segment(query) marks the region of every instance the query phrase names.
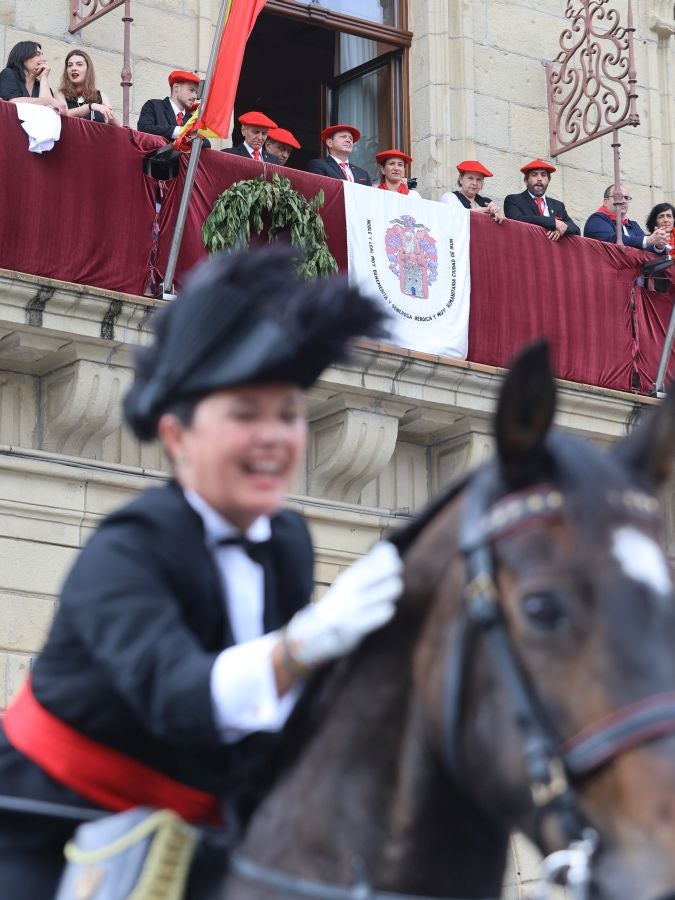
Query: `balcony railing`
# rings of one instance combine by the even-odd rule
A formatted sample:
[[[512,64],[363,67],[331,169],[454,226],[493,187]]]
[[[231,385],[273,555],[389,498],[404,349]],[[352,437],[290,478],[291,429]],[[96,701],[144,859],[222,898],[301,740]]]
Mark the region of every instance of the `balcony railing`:
[[[468,358],[471,362],[503,367],[524,342],[544,335],[552,344],[555,371],[560,378],[625,391],[651,391],[675,294],[675,283],[670,275],[669,293],[657,293],[638,283],[642,261],[653,256],[576,236],[551,243],[539,227],[508,221],[498,226],[487,216],[471,215],[470,265],[471,293]],[[26,135],[20,126],[14,104],[0,102],[0,167],[5,174],[5,212],[0,225],[0,264],[1,268],[143,296],[154,265],[161,276],[165,266],[186,168],[184,164],[176,180],[167,183],[160,213],[156,209],[157,183],[142,173],[143,154],[163,143],[162,139],[127,129],[65,117],[60,140],[50,152],[41,156],[28,152]],[[205,254],[200,229],[217,196],[233,182],[260,175],[261,164],[236,156],[206,149],[200,160],[177,270],[177,280]],[[329,246],[342,271],[347,269],[345,211],[342,182],[284,168],[295,188],[310,198],[322,189],[326,197],[322,213],[327,229]],[[279,167],[267,166],[269,176]]]

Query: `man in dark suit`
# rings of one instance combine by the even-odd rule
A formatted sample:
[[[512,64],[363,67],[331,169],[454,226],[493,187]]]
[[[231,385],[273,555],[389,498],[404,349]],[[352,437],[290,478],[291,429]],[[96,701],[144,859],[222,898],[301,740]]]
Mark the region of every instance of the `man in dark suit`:
[[[279,164],[277,157],[265,150],[264,145],[270,129],[278,127],[276,123],[263,113],[255,110],[241,114],[237,119],[240,124],[243,141],[239,144],[230,148],[226,148],[224,152],[270,163]]]
[[[163,137],[168,141],[173,141],[178,135],[183,125],[189,118],[197,98],[197,91],[200,81],[199,76],[192,72],[176,70],[170,74],[168,79],[172,94],[162,100],[154,99],[146,101],[141,110],[138,121],[138,130],[144,132],[158,135]]]
[[[627,215],[628,207],[632,197],[628,195],[625,187],[621,185],[615,197],[615,185],[609,185],[604,192],[603,205],[588,218],[584,227],[584,236],[611,243],[616,243],[616,227],[617,211],[622,215],[622,232],[624,245],[657,253],[664,253],[668,243],[669,233],[664,229],[655,229],[652,235],[647,236],[637,222],[629,219]]]
[[[324,128],[321,134],[321,141],[326,146],[328,154],[325,158],[310,160],[308,167],[308,172],[371,186],[371,178],[367,171],[350,163],[349,159],[354,145],[361,137],[361,132],[352,125],[338,124]]]
[[[301,145],[290,130],[278,127],[270,129],[265,146],[266,151],[277,157],[281,166],[286,166],[293,149],[301,149]]]
[[[557,169],[549,163],[536,158],[519,169],[524,175],[526,190],[519,194],[508,195],[504,202],[504,213],[507,218],[540,226],[547,230],[547,237],[554,242],[566,235],[580,235],[580,228],[569,216],[563,203],[546,195],[551,175]]]

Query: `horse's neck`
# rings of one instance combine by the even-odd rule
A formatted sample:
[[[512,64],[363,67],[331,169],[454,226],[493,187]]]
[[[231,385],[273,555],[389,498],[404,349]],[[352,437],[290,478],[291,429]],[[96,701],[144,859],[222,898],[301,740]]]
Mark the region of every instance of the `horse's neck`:
[[[265,864],[303,875],[349,884],[353,878],[353,862],[360,856],[372,871],[388,835],[390,807],[398,775],[399,757],[409,702],[411,682],[410,663],[416,631],[402,618],[367,642],[353,660],[342,664],[332,676],[340,685],[326,684],[325,696],[331,697],[331,706],[315,733],[309,738],[297,762],[284,775],[254,816],[242,846],[242,852]]]

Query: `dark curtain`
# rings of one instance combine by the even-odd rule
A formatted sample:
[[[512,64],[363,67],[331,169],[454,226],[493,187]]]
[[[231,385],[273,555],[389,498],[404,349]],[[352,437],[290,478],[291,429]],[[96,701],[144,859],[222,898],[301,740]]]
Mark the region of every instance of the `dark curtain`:
[[[672,283],[670,298],[633,286],[640,273],[640,263],[654,255],[579,237],[570,237],[552,243],[540,227],[506,220],[500,227],[486,216],[471,214],[471,300],[468,359],[477,362],[504,367],[523,344],[540,336],[550,340],[555,373],[561,378],[627,391],[639,386],[642,391],[651,389],[644,378],[656,354],[657,366],[662,342],[662,323],[675,299]]]
[[[154,183],[142,174],[142,159],[145,152],[162,144],[162,139],[121,128],[73,118],[62,118],[61,138],[49,152],[38,154],[29,152],[27,135],[19,124],[15,104],[0,101],[0,169],[3,181],[3,212],[0,227],[0,267],[133,294],[143,294],[152,244],[154,214]]]

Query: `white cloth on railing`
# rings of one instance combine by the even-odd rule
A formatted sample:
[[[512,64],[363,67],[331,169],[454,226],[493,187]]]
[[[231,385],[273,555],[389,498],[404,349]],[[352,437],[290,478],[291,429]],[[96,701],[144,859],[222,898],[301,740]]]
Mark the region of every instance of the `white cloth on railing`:
[[[38,104],[22,103],[16,103],[17,114],[29,138],[29,151],[39,153],[51,150],[61,134],[61,117],[52,108]]]

